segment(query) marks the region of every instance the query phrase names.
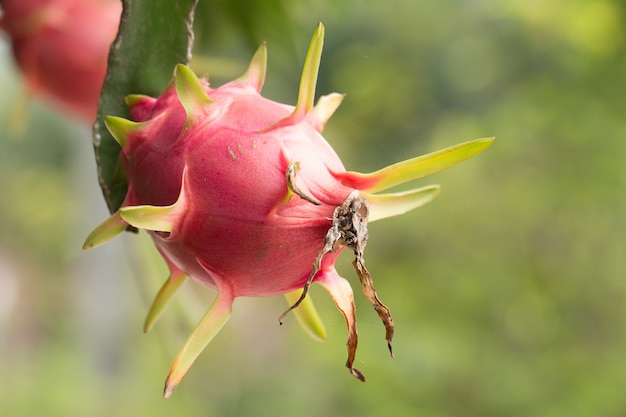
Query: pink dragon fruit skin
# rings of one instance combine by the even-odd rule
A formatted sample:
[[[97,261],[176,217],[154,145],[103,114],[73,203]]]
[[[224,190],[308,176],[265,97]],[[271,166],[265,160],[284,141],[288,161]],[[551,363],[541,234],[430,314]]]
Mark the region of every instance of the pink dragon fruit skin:
[[[313,106],[315,87],[325,31],[320,23],[313,37],[305,62],[297,103],[294,107],[268,100],[259,94],[265,77],[266,45],[259,48],[243,77],[214,89],[183,65],[177,67],[172,82],[160,97],[128,96],[132,122],[115,116],[105,118],[107,126],[122,148],[120,162],[128,177],[129,188],[121,208],[91,233],[84,244],[86,249],[96,246],[119,234],[129,226],[147,230],[172,272],[159,293],[146,320],[145,331],[149,330],[180,283],[188,276],[218,291],[216,300],[194,330],[171,367],[165,386],[165,395],[169,396],[199,354],[230,316],[232,303],[236,297],[286,294],[295,314],[319,338],[324,338],[324,331],[306,293],[312,281],[321,284],[330,294],[346,320],[349,334],[347,366],[353,375],[362,380],[363,376],[353,365],[357,342],[355,310],[352,291],[348,282],[337,274],[333,264],[344,247],[352,248],[356,254],[355,266],[365,292],[383,320],[390,349],[394,326],[388,310],[378,299],[361,257],[368,233],[358,233],[359,244],[352,242],[344,232],[356,225],[351,219],[357,219],[362,227],[371,221],[403,213],[430,201],[439,191],[438,185],[390,194],[374,193],[448,167],[479,153],[492,143],[492,139],[480,139],[396,164],[370,174],[347,172],[339,158],[320,132],[343,98],[339,93],[324,96]]]
[[[116,35],[122,10],[121,2],[113,0],[3,0],[2,5],[3,14],[0,26],[9,36],[16,61],[22,72],[30,95],[40,97],[70,114],[90,123],[95,120],[102,85],[106,73],[109,48]]]

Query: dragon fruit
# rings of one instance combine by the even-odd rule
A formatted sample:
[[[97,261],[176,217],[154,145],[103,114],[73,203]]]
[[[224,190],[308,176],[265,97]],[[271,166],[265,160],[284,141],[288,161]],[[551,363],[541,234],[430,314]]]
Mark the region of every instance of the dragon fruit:
[[[386,194],[378,192],[449,167],[482,151],[491,144],[493,138],[479,139],[395,164],[369,174],[347,171],[334,151],[320,133],[343,99],[341,94],[324,95],[314,106],[314,96],[325,28],[320,24],[315,31],[306,57],[295,107],[271,101],[260,95],[266,69],[266,45],[261,45],[243,76],[217,88],[210,87],[207,80],[198,78],[186,65],[178,65],[171,83],[158,98],[136,95],[126,97],[133,121],[111,116],[105,118],[106,125],[121,147],[119,167],[127,175],[128,191],[120,208],[88,236],[84,248],[92,248],[131,228],[146,229],[172,272],[158,294],[146,320],[145,331],[151,328],[176,290],[187,276],[217,290],[217,297],[181,349],[167,376],[164,395],[169,396],[200,353],[229,318],[235,297],[285,295],[292,306],[279,317],[280,324],[292,310],[314,335],[324,338],[324,331],[306,293],[314,281],[327,290],[345,318],[348,330],[346,366],[355,377],[364,381],[364,375],[353,366],[357,344],[355,307],[350,284],[336,272],[334,262],[345,247],[355,252],[354,266],[364,292],[385,325],[389,351],[395,327],[389,310],[379,299],[363,259],[368,222],[400,214],[429,202],[440,190],[435,185]]]
[[[0,26],[9,36],[16,61],[22,72],[30,95],[39,97],[72,115],[90,123],[95,120],[102,86],[106,72],[109,48],[116,35],[122,10],[122,2],[111,0],[3,0],[2,5],[2,15]]]

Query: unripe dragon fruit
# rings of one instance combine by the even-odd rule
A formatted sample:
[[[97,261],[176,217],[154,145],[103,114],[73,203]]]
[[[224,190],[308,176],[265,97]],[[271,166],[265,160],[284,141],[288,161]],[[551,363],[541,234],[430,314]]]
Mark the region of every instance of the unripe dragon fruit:
[[[344,316],[348,329],[348,359],[346,365],[355,377],[364,381],[363,375],[353,366],[357,343],[355,307],[350,284],[335,271],[334,262],[346,246],[355,253],[354,266],[365,293],[383,321],[390,351],[394,327],[389,310],[379,299],[363,260],[368,222],[404,213],[429,201],[438,193],[438,185],[382,195],[377,192],[449,167],[480,152],[492,143],[492,139],[479,139],[399,163],[368,174],[346,171],[339,158],[320,133],[344,96],[337,94],[323,96],[313,105],[324,32],[321,23],[316,29],[306,57],[296,107],[282,104],[261,97],[260,91],[264,81],[266,64],[266,48],[263,44],[254,56],[246,73],[236,80],[217,88],[211,88],[206,80],[200,79],[185,65],[178,65],[172,81],[159,98],[134,95],[126,97],[133,121],[115,117],[105,118],[108,129],[121,146],[120,165],[128,179],[128,191],[120,209],[90,234],[85,243],[85,249],[97,246],[131,227],[147,230],[172,273],[158,294],[146,321],[145,330],[149,330],[180,283],[188,276],[218,291],[216,300],[191,334],[172,365],[166,381],[165,396],[169,396],[199,354],[229,318],[235,297],[286,294],[292,305],[279,319],[280,323],[291,309],[306,321],[316,323],[316,317],[306,296],[310,283],[317,282],[327,290]]]
[[[3,0],[0,26],[10,37],[13,53],[25,79],[29,95],[37,96],[77,117],[91,123],[95,120],[102,86],[106,72],[109,48],[117,33],[122,9],[122,2],[113,0]]]

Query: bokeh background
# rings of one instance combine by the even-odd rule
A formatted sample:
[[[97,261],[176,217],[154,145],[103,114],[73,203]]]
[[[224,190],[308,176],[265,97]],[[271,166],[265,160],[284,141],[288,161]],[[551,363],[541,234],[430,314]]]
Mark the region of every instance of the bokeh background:
[[[371,224],[366,258],[381,299],[391,308],[397,328],[394,344],[396,359],[388,358],[382,323],[361,293],[348,256],[341,257],[340,268],[355,288],[360,335],[356,366],[369,378],[365,385],[353,379],[343,366],[346,357],[344,320],[320,287],[311,291],[330,333],[323,344],[310,340],[292,318],[279,328],[277,318],[287,305],[281,297],[237,300],[232,320],[208,347],[170,400],[161,399],[162,385],[170,363],[187,333],[214,297],[212,292],[189,281],[151,334],[141,333],[143,316],[167,272],[144,238],[128,235],[88,253],[81,252],[82,240],[107,214],[97,182],[89,126],[76,122],[38,101],[28,100],[5,38],[0,46],[0,416],[344,416],[626,416],[626,57],[626,4],[617,0],[493,0],[399,1],[298,0],[200,1],[196,25],[197,38],[194,68],[210,73],[213,85],[238,76],[262,39],[269,42],[269,67],[264,96],[295,104],[300,71],[310,36],[318,20],[326,25],[326,40],[317,94],[339,91],[348,95],[324,132],[349,169],[365,171],[474,138],[496,136],[496,142],[485,154],[419,182],[442,184],[442,193],[431,204],[403,216]]]

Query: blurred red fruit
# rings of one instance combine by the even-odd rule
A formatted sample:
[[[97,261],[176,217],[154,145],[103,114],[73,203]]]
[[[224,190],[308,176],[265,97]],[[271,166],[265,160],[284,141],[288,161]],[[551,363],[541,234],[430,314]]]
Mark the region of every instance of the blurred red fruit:
[[[29,95],[40,97],[52,105],[74,116],[91,123],[95,120],[101,89],[106,72],[109,47],[114,40],[117,32],[122,9],[121,2],[113,0],[3,0],[2,5],[3,14],[0,22],[0,26],[9,36],[15,58],[24,76]]]

